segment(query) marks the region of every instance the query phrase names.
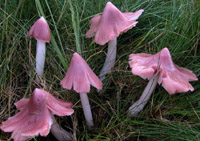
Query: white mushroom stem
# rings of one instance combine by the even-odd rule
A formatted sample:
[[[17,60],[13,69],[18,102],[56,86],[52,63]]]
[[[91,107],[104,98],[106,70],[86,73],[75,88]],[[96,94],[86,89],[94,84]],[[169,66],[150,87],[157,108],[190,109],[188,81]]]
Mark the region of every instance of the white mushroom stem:
[[[139,100],[134,103],[129,109],[129,115],[131,116],[135,116],[142,110],[143,110],[144,107],[150,98],[150,97],[152,94],[158,82],[158,79],[159,75],[157,74],[155,75],[151,78],[142,94]]]
[[[51,127],[51,132],[58,141],[72,141],[72,134],[63,129],[57,122],[54,116],[52,116],[53,120],[53,123]]]
[[[105,75],[109,73],[111,73],[111,68],[114,66],[116,58],[117,42],[117,38],[115,37],[114,39],[108,42],[108,50],[107,55],[103,68],[101,69],[100,76],[100,80],[104,81],[103,80],[105,79]]]
[[[41,77],[43,75],[44,67],[45,60],[46,48],[45,42],[38,40],[37,41],[36,59],[36,69],[37,75],[38,73]]]
[[[85,118],[86,120],[86,124],[89,126],[87,127],[91,127],[94,126],[93,119],[90,106],[88,98],[87,93],[80,93],[80,96],[83,109]]]

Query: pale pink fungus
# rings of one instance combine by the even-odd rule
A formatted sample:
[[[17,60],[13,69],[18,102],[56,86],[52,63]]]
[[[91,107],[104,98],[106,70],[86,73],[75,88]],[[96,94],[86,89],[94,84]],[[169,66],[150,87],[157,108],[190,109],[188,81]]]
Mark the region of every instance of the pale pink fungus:
[[[105,75],[111,73],[111,70],[115,63],[116,58],[117,42],[117,37],[122,33],[127,31],[135,26],[138,22],[136,21],[143,12],[145,10],[141,9],[135,12],[122,13],[121,11],[110,2],[107,2],[106,6],[103,11],[102,15],[97,15],[93,17],[90,21],[91,26],[89,30],[86,34],[86,38],[89,38],[94,36],[94,42],[95,42],[100,45],[105,45],[108,41],[108,50],[105,62],[103,67],[100,72],[100,80],[104,80],[105,79]]]
[[[62,87],[67,89],[69,90],[73,87],[74,90],[78,93],[80,93],[80,96],[83,109],[85,118],[86,120],[86,124],[89,126],[87,127],[91,127],[94,125],[92,115],[90,106],[87,94],[90,90],[90,84],[100,90],[102,89],[102,84],[101,80],[97,77],[85,61],[79,54],[75,53],[74,53],[71,61],[70,66],[65,76],[61,82]]]
[[[145,79],[145,78],[150,79],[151,79],[153,75],[158,72],[159,73],[159,77],[158,82],[160,85],[162,82],[162,86],[167,90],[169,94],[181,93],[182,92],[193,91],[194,89],[189,82],[189,81],[193,81],[198,80],[198,79],[195,74],[194,74],[189,70],[185,68],[180,67],[174,64],[172,58],[168,49],[164,48],[159,52],[154,55],[146,54],[147,53],[132,54],[130,55],[130,59],[129,63],[131,68],[132,68],[132,72],[134,75],[138,75]]]
[[[130,59],[129,63],[131,68],[132,68],[132,72],[134,75],[138,75],[144,79],[146,79],[146,78],[150,80],[142,94],[139,100],[134,103],[129,109],[130,116],[134,116],[142,110],[147,102],[149,100],[152,93],[155,88],[157,83],[162,84],[162,85],[167,91],[170,94],[180,93],[190,91],[188,90],[193,91],[194,89],[190,83],[188,82],[198,80],[195,74],[193,74],[190,70],[178,66],[173,63],[172,58],[168,49],[164,48],[159,52],[153,55],[144,53],[132,54],[130,55],[129,59]]]
[[[46,42],[50,42],[51,37],[50,36],[50,29],[47,22],[44,18],[45,17],[42,17],[36,21],[32,26],[28,34],[29,36],[34,37],[37,41],[36,59],[36,71],[39,75],[40,76],[42,77],[44,69],[45,60],[46,48]],[[36,82],[40,83],[38,76],[36,79]]]
[[[15,103],[16,107],[20,110],[15,116],[11,117],[9,117],[7,121],[3,122],[0,128],[4,131],[7,132],[13,132],[12,134],[12,138],[16,141],[24,141],[39,135],[43,136],[47,136],[50,130],[51,126],[53,122],[52,118],[54,114],[60,116],[70,115],[74,112],[72,108],[71,110],[72,103],[61,100],[56,98],[49,93],[43,90],[39,89],[36,88],[33,93],[31,98],[29,99],[24,99],[24,98],[19,101]]]
[[[42,17],[36,21],[32,26],[28,34],[29,36],[33,37],[37,40],[40,40],[44,42],[50,42],[50,29],[48,25],[48,24],[44,18],[45,17]]]
[[[61,82],[62,87],[67,89],[69,90],[73,87],[74,90],[78,93],[89,93],[90,91],[90,85],[94,86],[95,87],[99,90],[102,89],[102,83],[96,75],[91,69],[84,59],[77,53],[74,53],[71,61],[70,66],[65,76]]]
[[[142,9],[138,11],[134,12],[123,13],[116,7],[110,2],[107,2],[106,7],[105,7],[103,12],[102,15],[98,15],[92,18],[90,21],[91,28],[90,29],[86,34],[86,37],[89,38],[94,36],[95,37],[94,40],[97,44],[102,45],[103,45],[109,41],[114,39],[114,37],[118,37],[121,33],[125,32],[134,27],[138,22],[136,21],[142,13],[144,10]]]

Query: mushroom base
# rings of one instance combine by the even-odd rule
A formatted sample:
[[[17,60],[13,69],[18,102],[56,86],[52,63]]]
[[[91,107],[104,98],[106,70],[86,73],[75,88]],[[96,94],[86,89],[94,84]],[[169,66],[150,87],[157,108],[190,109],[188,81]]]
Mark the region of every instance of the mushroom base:
[[[58,141],[72,141],[72,134],[63,129],[57,122],[54,116],[52,116],[53,122],[52,126],[51,127],[51,132]]]
[[[129,111],[128,111],[130,116],[136,116],[139,112],[143,110],[144,106],[146,105],[152,94],[154,90],[155,89],[158,82],[159,75],[157,74],[155,74],[150,80],[147,85],[141,96],[139,100],[134,103],[129,109]]]
[[[88,98],[87,93],[80,93],[80,96],[83,109],[85,118],[86,120],[86,124],[89,126],[87,127],[91,127],[94,126],[93,119],[90,106]]]

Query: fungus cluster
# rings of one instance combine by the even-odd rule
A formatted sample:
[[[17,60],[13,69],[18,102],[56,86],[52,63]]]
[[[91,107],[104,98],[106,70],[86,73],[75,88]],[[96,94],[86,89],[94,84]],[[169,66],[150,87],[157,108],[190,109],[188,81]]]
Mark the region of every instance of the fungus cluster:
[[[91,26],[89,30],[86,34],[86,38],[94,37],[94,42],[100,45],[105,45],[108,41],[108,53],[103,67],[100,73],[100,80],[86,62],[78,53],[74,53],[69,67],[67,72],[63,79],[60,83],[62,87],[68,90],[74,89],[73,90],[80,94],[81,101],[87,126],[90,128],[94,125],[91,109],[87,93],[90,93],[90,85],[100,90],[102,89],[102,82],[105,78],[105,75],[111,73],[111,70],[115,63],[117,46],[117,37],[121,34],[136,26],[138,22],[136,21],[144,11],[143,9],[133,12],[122,13],[121,11],[110,2],[108,2],[105,7],[102,14],[94,16],[90,21]],[[23,98],[14,104],[19,111],[15,116],[9,117],[7,121],[1,123],[0,129],[6,132],[12,132],[11,137],[16,141],[24,141],[39,135],[43,136],[47,136],[51,130],[53,134],[59,141],[72,140],[72,135],[60,127],[55,118],[54,115],[61,116],[69,116],[73,114],[72,103],[57,98],[44,90],[36,88],[30,98]],[[170,94],[180,93],[195,90],[189,82],[192,81],[198,80],[195,74],[194,74],[189,70],[178,66],[174,64],[168,48],[163,48],[161,51],[153,55],[145,53],[131,54],[129,58],[129,63],[133,74],[149,80],[149,82],[138,101],[136,101],[128,110],[130,116],[135,116],[144,108],[156,86],[157,83],[162,85],[166,90]],[[36,72],[41,78],[44,71],[46,48],[46,42],[50,42],[51,37],[50,34],[50,29],[44,17],[40,17],[32,26],[28,34],[29,36],[33,37],[37,40],[36,63]],[[40,83],[38,76],[36,76],[36,82]]]

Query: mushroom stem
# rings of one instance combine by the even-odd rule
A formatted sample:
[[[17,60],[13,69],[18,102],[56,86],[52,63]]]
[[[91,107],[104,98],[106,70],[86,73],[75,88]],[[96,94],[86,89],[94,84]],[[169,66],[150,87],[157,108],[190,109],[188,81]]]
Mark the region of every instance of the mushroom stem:
[[[117,37],[114,37],[114,39],[109,41],[108,44],[108,50],[107,55],[103,68],[101,70],[100,75],[100,79],[102,82],[105,78],[105,75],[109,73],[111,73],[111,68],[114,66],[116,58],[117,42]]]
[[[41,41],[42,40],[37,40],[37,44],[36,57],[36,69],[37,75],[38,73],[41,77],[43,74],[45,60],[45,55],[46,49],[45,42]]]
[[[58,141],[72,141],[72,134],[63,129],[57,122],[54,116],[52,116],[53,122],[52,126],[51,127],[51,132]]]
[[[89,126],[87,127],[91,127],[94,126],[93,119],[90,106],[88,98],[87,93],[80,93],[80,96],[83,109],[85,118],[86,120],[86,124]]]
[[[158,79],[159,75],[157,74],[155,74],[150,80],[147,85],[142,94],[142,95],[139,100],[134,103],[129,109],[129,115],[132,116],[136,116],[144,107],[150,98],[150,97],[152,94],[155,88],[158,81]]]

